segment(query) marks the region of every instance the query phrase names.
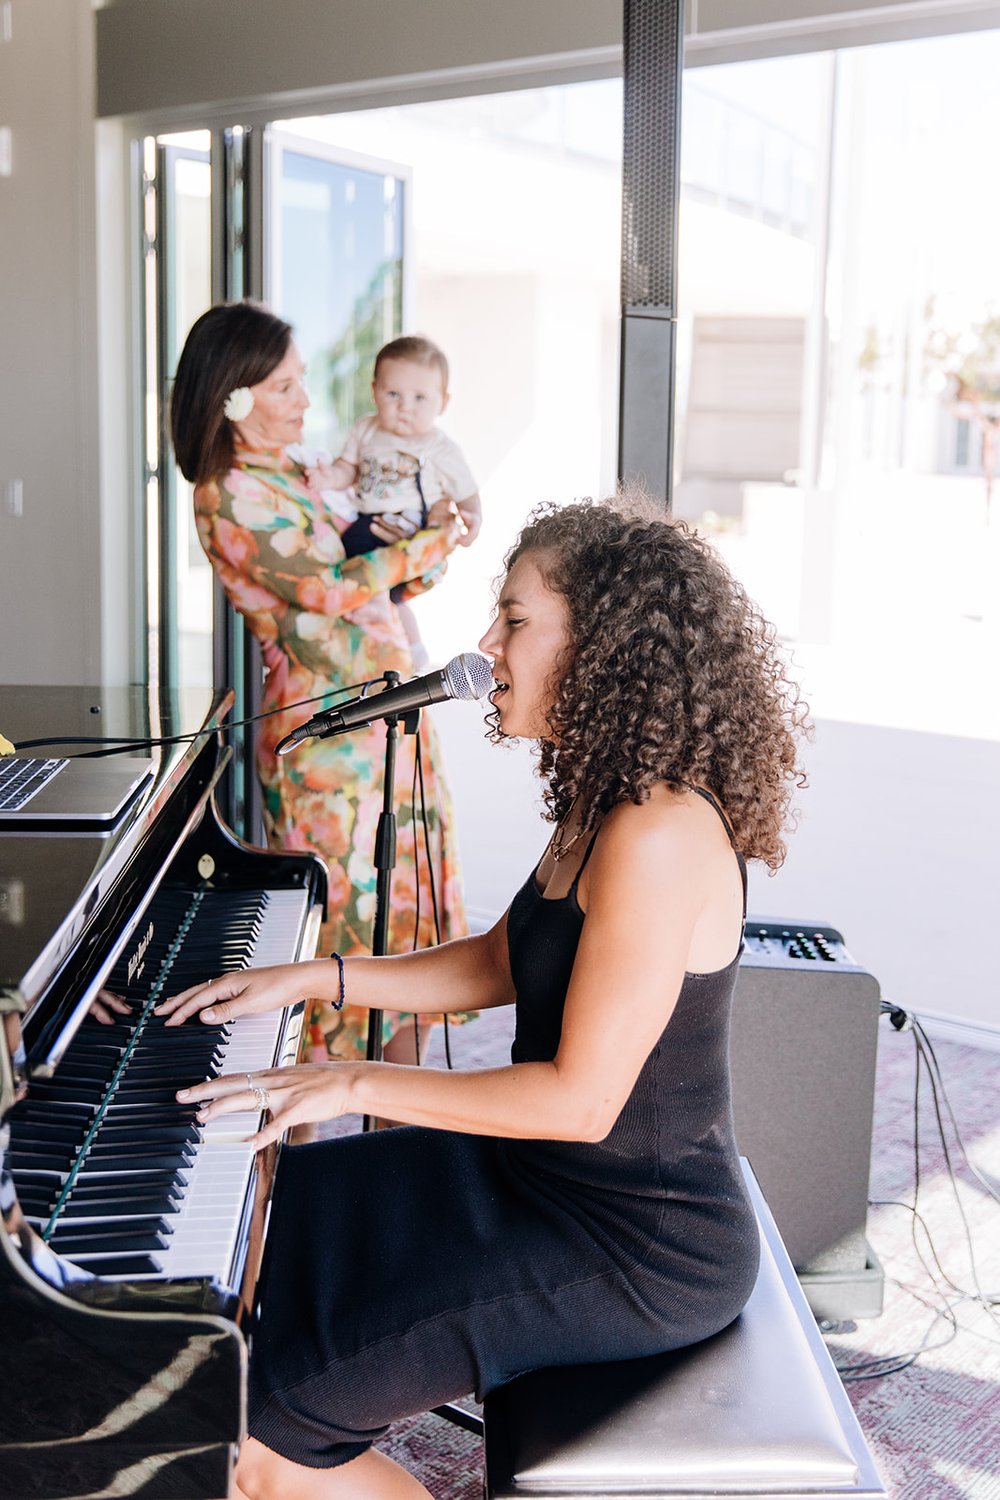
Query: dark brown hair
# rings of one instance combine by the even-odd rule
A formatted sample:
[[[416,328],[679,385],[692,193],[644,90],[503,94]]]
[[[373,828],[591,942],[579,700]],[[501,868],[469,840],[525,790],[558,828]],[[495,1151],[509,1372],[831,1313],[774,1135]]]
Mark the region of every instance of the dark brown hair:
[[[398,337],[382,347],[376,356],[373,374],[373,379],[377,377],[380,365],[385,360],[394,359],[436,368],[440,375],[444,394],[448,394],[449,372],[448,361],[442,350],[429,339],[418,335]]]
[[[711,546],[682,522],[664,518],[646,497],[634,491],[612,501],[540,506],[533,512],[506,560],[507,571],[518,558],[530,553],[548,585],[567,605],[571,643],[567,656],[557,664],[549,735],[541,742],[538,771],[546,780],[546,817],[562,820],[576,800],[588,826],[621,801],[644,802],[653,785],[664,780],[706,786],[718,797],[730,820],[737,849],[777,869],[786,853],[781,835],[794,786],[806,783],[797,761],[796,736],[806,728],[806,708],[775,647],[774,632]],[[492,739],[503,739],[495,715],[488,719]]]
[[[233,424],[224,414],[224,403],[233,390],[257,385],[271,374],[288,352],[293,328],[259,303],[247,300],[213,306],[192,325],[179,360],[170,405],[171,436],[179,467],[187,480],[198,484],[220,477],[232,467],[234,459]]]

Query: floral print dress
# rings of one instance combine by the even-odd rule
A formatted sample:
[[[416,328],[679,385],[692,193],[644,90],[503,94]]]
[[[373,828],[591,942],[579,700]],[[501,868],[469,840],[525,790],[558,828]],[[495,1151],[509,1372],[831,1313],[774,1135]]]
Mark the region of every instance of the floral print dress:
[[[278,849],[319,853],[330,870],[330,914],[321,938],[321,952],[370,953],[375,905],[374,840],[381,806],[386,731],[384,723],[326,739],[309,739],[278,758],[276,744],[312,714],[343,700],[343,691],[395,669],[405,678],[413,672],[407,641],[388,590],[402,584],[404,597],[414,597],[439,581],[453,543],[445,529],[425,530],[408,539],[347,560],[338,532],[318,495],[307,486],[302,468],[281,449],[253,453],[237,444],[235,466],[222,479],[196,487],[195,508],[199,538],[232,604],[243,615],[261,647],[267,672],[263,708],[279,710],[261,723],[256,763],[263,787],[269,842]],[[436,943],[435,901],[443,942],[467,933],[450,796],[443,775],[439,746],[429,716],[422,713],[419,736],[399,735],[396,767],[397,862],[392,877],[388,947],[391,954]],[[364,1053],[368,1010],[348,1005],[339,1013],[327,1006],[314,1006],[310,1030],[314,1046],[323,1040],[331,1056],[355,1056]],[[416,739],[420,739],[428,839],[424,839],[418,790],[416,826],[412,815]],[[301,700],[339,691],[342,697],[302,707]],[[397,1013],[386,1014],[386,1036],[399,1022]]]

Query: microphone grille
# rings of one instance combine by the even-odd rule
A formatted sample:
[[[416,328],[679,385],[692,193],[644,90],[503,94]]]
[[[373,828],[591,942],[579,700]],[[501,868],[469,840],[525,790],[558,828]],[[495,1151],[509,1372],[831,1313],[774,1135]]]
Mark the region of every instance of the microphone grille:
[[[487,657],[477,652],[467,652],[453,658],[443,669],[444,675],[452,696],[459,699],[479,699],[485,695],[493,683],[492,664]]]

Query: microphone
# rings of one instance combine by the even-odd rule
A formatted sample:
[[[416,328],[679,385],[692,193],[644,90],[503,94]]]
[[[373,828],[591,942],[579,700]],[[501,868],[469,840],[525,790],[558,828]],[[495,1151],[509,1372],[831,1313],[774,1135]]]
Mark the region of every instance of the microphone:
[[[467,652],[453,658],[446,666],[368,697],[356,698],[336,708],[319,713],[284,738],[276,747],[277,754],[283,755],[307,738],[328,736],[367,726],[380,719],[401,716],[411,711],[448,699],[479,699],[485,695],[493,681],[492,665],[488,658],[477,652]]]

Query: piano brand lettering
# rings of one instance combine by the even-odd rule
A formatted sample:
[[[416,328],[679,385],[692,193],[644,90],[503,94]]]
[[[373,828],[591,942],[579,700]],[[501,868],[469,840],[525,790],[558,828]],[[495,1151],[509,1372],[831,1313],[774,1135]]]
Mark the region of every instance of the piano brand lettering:
[[[153,936],[155,924],[151,921],[145,933],[128,963],[127,975],[129,984],[132,983],[137,974],[141,972],[145,955]]]

